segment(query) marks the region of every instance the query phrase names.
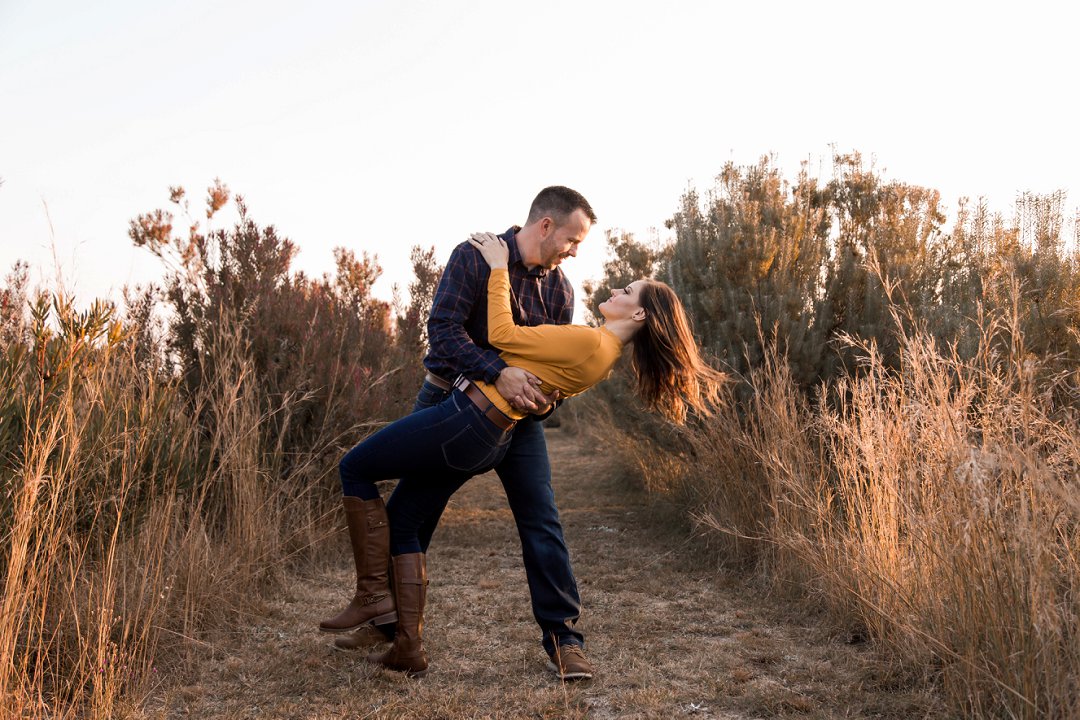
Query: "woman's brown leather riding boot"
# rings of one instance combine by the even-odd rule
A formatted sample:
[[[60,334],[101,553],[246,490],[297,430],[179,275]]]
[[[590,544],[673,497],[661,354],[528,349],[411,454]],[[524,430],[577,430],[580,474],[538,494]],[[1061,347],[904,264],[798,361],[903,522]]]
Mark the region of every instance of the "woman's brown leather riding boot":
[[[421,553],[411,553],[393,557],[393,582],[397,605],[398,621],[393,645],[386,652],[369,654],[368,660],[382,664],[391,669],[404,672],[417,678],[427,672],[428,662],[422,643],[423,617],[427,586],[425,555]]]
[[[365,625],[355,631],[342,634],[334,639],[334,645],[337,649],[350,651],[364,649],[370,649],[377,645],[383,644],[391,640],[381,630],[372,625]]]
[[[395,622],[397,616],[388,576],[389,540],[389,526],[385,506],[382,499],[364,500],[356,497],[344,496],[343,501],[356,570],[356,592],[348,606],[336,616],[320,623],[320,631],[338,633],[352,631],[365,625],[386,624]]]

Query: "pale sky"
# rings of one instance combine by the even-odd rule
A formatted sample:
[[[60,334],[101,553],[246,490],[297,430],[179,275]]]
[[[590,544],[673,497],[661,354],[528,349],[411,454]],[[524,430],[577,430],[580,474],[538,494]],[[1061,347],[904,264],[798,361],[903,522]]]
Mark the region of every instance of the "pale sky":
[[[1017,191],[1071,190],[1068,207],[1080,206],[1080,147],[1075,110],[1078,62],[1075,15],[1066,2],[641,2],[483,1],[279,2],[0,0],[0,276],[19,258],[31,262],[34,281],[47,283],[55,276],[54,250],[64,279],[84,300],[159,276],[159,262],[126,238],[128,219],[166,204],[169,185],[184,185],[201,212],[204,190],[217,177],[245,197],[257,223],[274,225],[301,248],[295,267],[317,275],[331,269],[333,246],[376,253],[386,272],[376,294],[389,300],[391,282],[408,285],[410,247],[435,245],[440,261],[472,230],[500,231],[523,220],[534,193],[549,184],[567,184],[587,196],[601,219],[577,258],[563,265],[575,284],[601,273],[604,229],[623,228],[643,237],[670,217],[687,187],[709,188],[725,162],[750,163],[772,151],[791,179],[804,158],[827,173],[831,146],[871,157],[889,178],[938,188],[950,210],[960,196],[985,196],[997,210],[1009,211]]]

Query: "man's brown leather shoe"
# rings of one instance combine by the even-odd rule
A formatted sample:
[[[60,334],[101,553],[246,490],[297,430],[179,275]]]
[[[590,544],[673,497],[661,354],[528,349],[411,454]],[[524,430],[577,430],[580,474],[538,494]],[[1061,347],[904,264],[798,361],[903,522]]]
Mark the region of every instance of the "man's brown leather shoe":
[[[585,656],[580,645],[573,644],[559,645],[554,654],[549,655],[548,667],[554,671],[560,680],[575,680],[590,679],[594,676],[592,666]]]

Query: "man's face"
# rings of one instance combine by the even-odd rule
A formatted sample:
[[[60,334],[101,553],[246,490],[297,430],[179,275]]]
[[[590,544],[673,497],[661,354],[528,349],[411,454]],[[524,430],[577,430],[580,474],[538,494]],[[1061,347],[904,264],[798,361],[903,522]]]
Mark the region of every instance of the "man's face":
[[[566,220],[562,225],[556,225],[552,220],[550,229],[542,238],[540,245],[540,266],[547,269],[551,269],[559,265],[566,257],[576,257],[578,247],[585,238],[591,228],[592,222],[582,209],[576,209]]]

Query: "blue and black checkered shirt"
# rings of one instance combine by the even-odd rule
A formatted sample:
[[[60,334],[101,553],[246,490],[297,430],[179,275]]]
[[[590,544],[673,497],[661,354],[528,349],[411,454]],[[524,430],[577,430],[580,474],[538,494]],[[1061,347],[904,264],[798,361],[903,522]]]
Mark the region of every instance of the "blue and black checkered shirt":
[[[460,374],[469,379],[493,383],[506,364],[487,341],[487,285],[490,269],[478,250],[465,242],[455,248],[447,264],[435,293],[428,323],[429,351],[424,360],[425,369],[451,382]],[[542,324],[569,324],[573,317],[573,288],[560,269],[526,268],[517,247],[516,234],[520,227],[514,226],[499,236],[507,242],[509,250],[508,268],[511,287],[511,307],[515,324],[533,327]]]

